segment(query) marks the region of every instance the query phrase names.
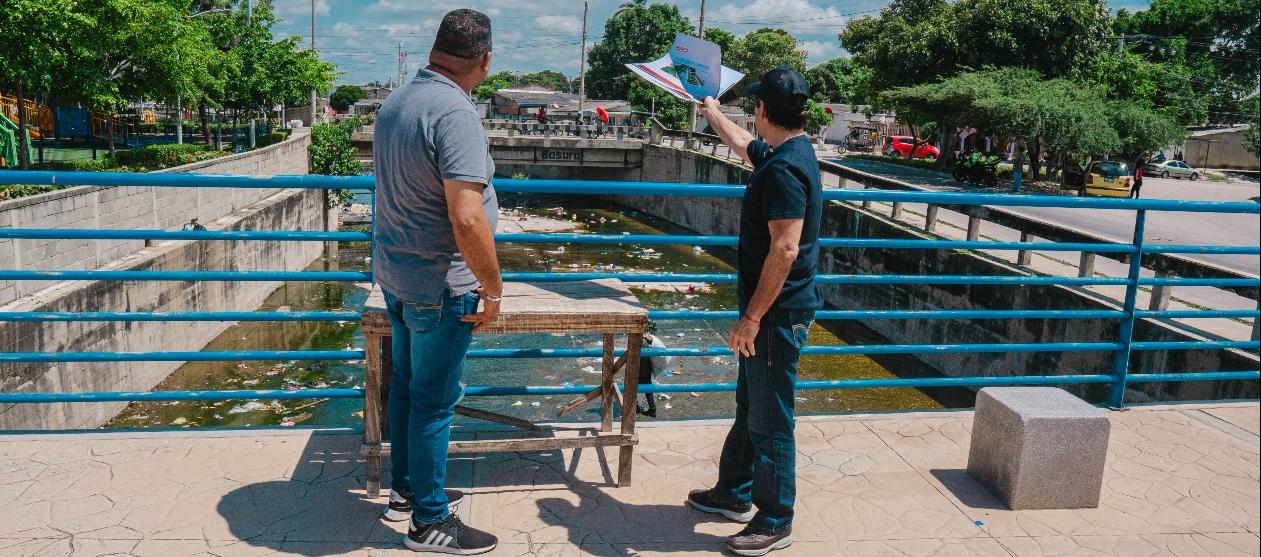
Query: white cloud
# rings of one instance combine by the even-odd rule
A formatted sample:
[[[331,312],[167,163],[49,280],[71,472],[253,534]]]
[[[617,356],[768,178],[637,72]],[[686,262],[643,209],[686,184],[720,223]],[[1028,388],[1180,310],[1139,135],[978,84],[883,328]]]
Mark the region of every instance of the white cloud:
[[[311,4],[309,0],[275,0],[274,5],[274,9],[276,14],[282,17],[300,17],[304,16],[309,17],[311,12]],[[330,6],[326,0],[317,0],[315,4],[315,12],[317,16],[326,16],[330,14],[331,10]]]
[[[782,26],[791,28],[792,23],[814,23],[819,21],[828,22],[835,18],[839,24],[841,13],[836,7],[823,8],[807,0],[756,0],[750,3],[742,5],[726,4],[717,9],[715,15],[715,23],[745,23],[776,27]]]
[[[580,17],[556,15],[547,15],[535,17],[533,21],[534,26],[542,29],[564,33],[572,33],[577,34],[581,32],[582,26],[582,22]]]
[[[387,36],[393,36],[418,33],[421,29],[421,25],[417,24],[391,23],[380,25],[379,29],[384,32]]]
[[[820,41],[801,41],[798,46],[806,51],[808,60],[812,62],[817,63],[836,57],[840,54],[840,50],[839,45]]]

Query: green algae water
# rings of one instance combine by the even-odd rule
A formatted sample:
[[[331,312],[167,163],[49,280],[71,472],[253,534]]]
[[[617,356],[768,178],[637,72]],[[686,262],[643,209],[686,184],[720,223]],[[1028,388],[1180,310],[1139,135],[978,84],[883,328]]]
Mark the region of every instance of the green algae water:
[[[104,428],[206,426],[344,426],[362,423],[362,399],[143,402],[131,404]],[[504,272],[652,272],[731,273],[735,270],[721,258],[695,246],[502,244],[497,248]],[[260,362],[187,362],[154,390],[287,389],[362,387],[364,375],[363,362],[264,361]],[[504,194],[501,199],[501,232],[508,228],[611,234],[680,233],[675,227],[644,214],[589,198]],[[205,350],[247,350],[254,349],[321,350],[361,349],[365,342],[356,322],[236,323],[207,346]],[[468,359],[463,381],[478,386],[544,385],[593,385],[599,382],[599,357],[535,359]],[[801,391],[796,395],[799,414],[815,414],[939,408],[953,404],[948,395],[909,388]],[[367,284],[290,282],[279,287],[258,310],[358,310],[367,297]],[[890,368],[912,375],[925,374],[924,365],[908,357],[873,359],[860,355],[804,356],[799,367],[800,380],[895,378]],[[735,308],[735,284],[633,285],[633,292],[648,309],[718,310]],[[736,409],[732,393],[683,393],[658,394],[658,419],[731,417]],[[735,382],[738,370],[732,356],[673,357],[657,379],[661,383]],[[537,421],[556,421],[556,409],[573,399],[574,395],[468,398],[463,405]],[[722,346],[731,325],[727,320],[655,322],[656,334],[667,346]],[[475,335],[472,348],[600,348],[600,335],[544,334]],[[335,255],[314,263],[308,270],[365,270],[370,264],[367,242],[343,242]],[[815,324],[810,331],[810,345],[831,345],[870,341],[856,324]],[[596,404],[563,417],[560,421],[592,421],[598,419]]]

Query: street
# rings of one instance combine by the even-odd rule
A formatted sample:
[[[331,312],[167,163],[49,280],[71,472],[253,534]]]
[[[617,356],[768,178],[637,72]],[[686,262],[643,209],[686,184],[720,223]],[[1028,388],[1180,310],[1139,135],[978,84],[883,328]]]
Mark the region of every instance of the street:
[[[1242,214],[1179,213],[1162,211],[1148,213],[1145,238],[1147,243],[1213,245],[1257,245],[1261,240],[1261,230],[1257,215]],[[1121,242],[1131,242],[1133,227],[1133,212],[1090,209],[1008,207],[1010,211],[1032,218],[1098,235]],[[1149,199],[1201,200],[1206,201],[1256,201],[1258,197],[1258,183],[1240,181],[1222,182],[1153,178],[1145,178],[1142,196]],[[980,191],[984,189],[962,184],[944,174],[906,166],[856,158],[831,159],[849,168],[902,180],[936,191]],[[1261,273],[1259,259],[1253,255],[1186,255],[1190,258],[1220,265],[1238,271],[1254,274]],[[1005,192],[1007,185],[999,184]]]

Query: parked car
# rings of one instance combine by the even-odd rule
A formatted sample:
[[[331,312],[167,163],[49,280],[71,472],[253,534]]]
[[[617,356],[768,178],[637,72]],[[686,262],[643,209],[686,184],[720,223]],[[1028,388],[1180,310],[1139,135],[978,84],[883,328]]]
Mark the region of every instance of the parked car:
[[[1133,181],[1132,174],[1128,166],[1124,163],[1113,161],[1099,161],[1091,163],[1088,169],[1083,169],[1079,166],[1069,164],[1063,171],[1063,189],[1076,189],[1081,196],[1091,195],[1113,197],[1129,197]]]
[[[1159,162],[1150,162],[1144,165],[1145,174],[1149,176],[1158,176],[1162,178],[1186,178],[1194,181],[1199,179],[1200,173],[1196,170],[1188,165],[1184,161],[1174,160],[1166,160]]]
[[[896,154],[902,157],[906,157],[909,152],[914,148],[914,158],[926,158],[935,159],[940,156],[940,152],[938,148],[932,145],[926,144],[915,147],[915,139],[911,136],[889,136],[885,138],[885,143],[883,151],[885,155],[891,155]]]

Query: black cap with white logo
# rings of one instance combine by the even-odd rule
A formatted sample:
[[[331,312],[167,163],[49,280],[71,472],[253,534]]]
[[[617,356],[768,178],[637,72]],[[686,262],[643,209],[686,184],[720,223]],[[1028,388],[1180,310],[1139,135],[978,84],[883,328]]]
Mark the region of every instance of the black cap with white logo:
[[[747,88],[748,92],[764,102],[769,109],[802,109],[806,107],[809,95],[807,83],[802,74],[790,68],[784,67],[778,67],[765,74],[759,83],[752,84]]]

